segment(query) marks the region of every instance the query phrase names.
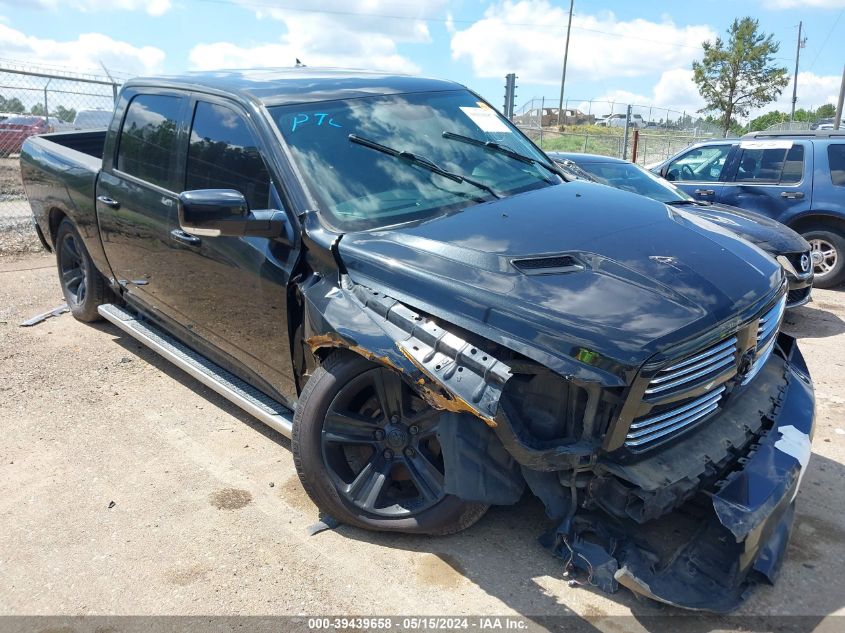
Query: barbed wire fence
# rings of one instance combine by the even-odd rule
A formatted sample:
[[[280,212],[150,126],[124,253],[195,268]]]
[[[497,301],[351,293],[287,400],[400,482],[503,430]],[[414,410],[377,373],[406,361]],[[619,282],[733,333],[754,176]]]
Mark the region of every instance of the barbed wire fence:
[[[41,247],[32,228],[32,216],[21,181],[19,155],[23,141],[34,134],[106,127],[111,118],[117,93],[128,75],[104,69],[102,75],[71,72],[60,68],[30,64],[12,60],[0,59],[0,253],[38,252]]]

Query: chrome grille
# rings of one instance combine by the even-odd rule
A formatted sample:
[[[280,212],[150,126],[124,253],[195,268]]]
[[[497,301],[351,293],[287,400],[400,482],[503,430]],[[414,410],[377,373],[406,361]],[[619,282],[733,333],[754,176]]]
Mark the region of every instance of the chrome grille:
[[[717,409],[726,389],[723,385],[702,396],[657,414],[634,421],[630,426],[629,431],[624,445],[635,452],[650,448],[656,443],[661,440],[677,434],[701,421]]]
[[[742,385],[748,384],[763,367],[773,351],[779,328],[784,314],[786,303],[786,296],[783,296],[773,307],[760,318],[758,325],[755,358],[748,372],[742,381]]]
[[[752,322],[741,329],[738,333],[694,354],[663,368],[654,375],[644,392],[644,401],[653,404],[652,410],[644,416],[634,420],[630,425],[623,445],[633,453],[646,451],[701,423],[717,411],[727,393],[732,388],[733,380],[717,385],[702,395],[701,386],[715,379],[738,364],[740,332],[744,335],[754,326]],[[743,385],[749,383],[763,367],[773,352],[786,305],[786,294],[757,320],[756,341],[753,348],[753,360],[747,373],[742,380]]]
[[[719,373],[736,363],[737,347],[737,338],[734,336],[710,347],[703,351],[659,371],[651,381],[645,391],[646,396],[658,394],[679,388],[687,389],[694,385],[689,383],[702,382],[707,378]]]

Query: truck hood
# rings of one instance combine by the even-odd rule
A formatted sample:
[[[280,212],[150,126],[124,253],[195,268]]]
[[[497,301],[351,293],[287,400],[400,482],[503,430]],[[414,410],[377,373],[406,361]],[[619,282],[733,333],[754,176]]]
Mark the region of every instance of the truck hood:
[[[730,231],[749,241],[769,253],[776,255],[791,253],[801,253],[809,250],[810,246],[803,237],[793,230],[777,221],[760,214],[723,204],[692,204],[688,209],[694,209],[697,215],[716,223]]]
[[[469,207],[455,213],[419,223],[343,236],[338,251],[351,280],[377,289],[430,314],[516,350],[555,369],[569,365],[582,348],[598,354],[603,368],[622,378],[654,354],[738,318],[750,318],[782,287],[782,269],[759,249],[697,216],[636,195],[591,183],[572,182]]]

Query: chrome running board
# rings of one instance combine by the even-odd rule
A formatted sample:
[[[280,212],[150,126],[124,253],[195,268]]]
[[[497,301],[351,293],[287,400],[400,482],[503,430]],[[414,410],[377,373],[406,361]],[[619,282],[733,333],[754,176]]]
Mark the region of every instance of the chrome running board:
[[[196,352],[179,342],[150,323],[139,319],[132,313],[119,306],[112,304],[99,305],[98,311],[104,318],[196,379],[262,422],[289,439],[292,433],[293,412],[286,407]]]

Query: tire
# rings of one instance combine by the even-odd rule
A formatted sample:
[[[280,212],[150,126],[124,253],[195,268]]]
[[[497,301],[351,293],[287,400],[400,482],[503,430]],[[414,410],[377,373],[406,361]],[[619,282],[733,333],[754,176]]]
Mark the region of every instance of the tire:
[[[55,249],[60,285],[67,304],[74,318],[82,322],[92,322],[102,319],[96,308],[110,301],[111,295],[105,280],[93,263],[75,226],[68,218],[64,218],[56,231]]]
[[[803,230],[802,235],[811,245],[811,255],[815,272],[813,286],[820,288],[832,288],[845,282],[845,235],[838,231],[822,225],[814,225]]]
[[[369,361],[354,353],[343,350],[334,353],[315,370],[300,396],[293,423],[292,447],[296,469],[304,489],[321,511],[344,523],[369,530],[444,535],[462,531],[477,522],[487,510],[488,505],[466,502],[442,490],[443,469],[436,432],[439,412],[427,405],[395,371]],[[382,412],[391,408],[398,414],[389,418]]]

